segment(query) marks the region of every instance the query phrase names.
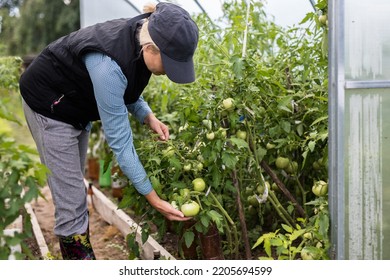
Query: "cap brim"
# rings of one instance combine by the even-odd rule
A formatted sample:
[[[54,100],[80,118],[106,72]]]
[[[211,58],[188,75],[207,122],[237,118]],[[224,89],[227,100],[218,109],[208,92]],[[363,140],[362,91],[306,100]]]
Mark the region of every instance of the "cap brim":
[[[192,59],[188,61],[184,62],[177,61],[170,58],[168,56],[161,52],[162,63],[166,74],[170,80],[176,83],[182,84],[191,83],[195,81],[195,77],[194,64]]]

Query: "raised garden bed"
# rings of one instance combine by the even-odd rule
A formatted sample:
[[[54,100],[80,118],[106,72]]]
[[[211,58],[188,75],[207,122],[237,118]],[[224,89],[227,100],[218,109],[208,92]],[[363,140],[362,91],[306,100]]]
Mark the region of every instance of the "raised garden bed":
[[[141,245],[141,227],[128,215],[124,211],[120,209],[102,192],[96,187],[92,185],[91,187],[92,191],[89,189],[89,194],[91,197],[90,201],[92,202],[93,209],[95,209],[106,222],[114,226],[121,232],[123,236],[127,236],[128,234],[136,232],[136,239]],[[172,255],[152,237],[150,235],[146,242],[142,244],[141,259],[153,259],[155,253],[159,252],[160,257],[166,259],[175,259],[173,255]],[[90,188],[88,180],[85,181],[87,190]]]

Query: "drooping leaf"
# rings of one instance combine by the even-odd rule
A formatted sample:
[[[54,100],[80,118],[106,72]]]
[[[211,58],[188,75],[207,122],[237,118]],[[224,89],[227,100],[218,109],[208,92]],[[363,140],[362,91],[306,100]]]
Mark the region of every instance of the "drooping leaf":
[[[186,231],[183,235],[183,236],[185,243],[186,247],[189,248],[193,242],[195,237],[195,236],[194,232],[190,231]]]
[[[245,140],[238,138],[235,137],[231,137],[230,139],[231,143],[232,143],[240,149],[243,148],[247,149],[249,148],[248,144]]]

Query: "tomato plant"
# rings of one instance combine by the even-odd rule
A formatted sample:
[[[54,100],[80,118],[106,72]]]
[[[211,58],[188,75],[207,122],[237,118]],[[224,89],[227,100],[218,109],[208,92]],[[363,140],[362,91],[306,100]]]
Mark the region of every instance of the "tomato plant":
[[[199,213],[193,218],[197,232],[205,232],[211,224],[215,224],[226,242],[224,250],[228,258],[239,258],[238,252],[245,252],[245,257],[250,258],[252,245],[256,242],[260,230],[270,232],[304,230],[297,240],[302,239],[308,225],[313,234],[320,229],[303,222],[311,218],[316,207],[309,202],[318,199],[312,191],[312,182],[327,179],[327,60],[323,47],[323,39],[326,35],[326,26],[318,24],[318,13],[309,13],[303,20],[309,27],[284,29],[269,21],[260,2],[252,1],[246,56],[242,56],[242,35],[246,26],[242,12],[246,10],[245,1],[226,1],[224,5],[224,19],[228,26],[222,30],[217,26],[211,25],[206,17],[200,15],[196,20],[200,28],[200,38],[195,58],[197,81],[189,85],[178,85],[171,82],[165,77],[153,77],[143,96],[163,122],[169,124],[171,139],[166,142],[150,141],[152,135],[134,122],[135,145],[139,156],[150,176],[156,177],[160,183],[155,189],[162,198],[176,202],[179,208],[190,200],[199,204]],[[129,188],[127,197],[122,200],[120,207],[131,207],[140,213],[145,213],[158,224],[161,236],[164,232],[164,220],[156,219],[157,213],[146,204],[143,198],[139,198],[133,189]],[[195,178],[202,178],[206,186],[196,189],[191,187]],[[318,2],[317,9],[326,14],[326,6],[323,0]],[[326,238],[323,232],[315,238]],[[293,256],[299,257],[298,251]]]

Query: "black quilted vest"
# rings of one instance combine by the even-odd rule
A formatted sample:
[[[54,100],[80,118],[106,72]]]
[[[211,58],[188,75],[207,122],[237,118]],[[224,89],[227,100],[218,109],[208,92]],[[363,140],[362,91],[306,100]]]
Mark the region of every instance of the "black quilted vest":
[[[49,44],[37,57],[21,76],[20,83],[20,90],[24,100],[35,111],[47,117],[68,123],[79,129],[83,129],[91,121],[100,119],[93,90],[93,86],[87,70],[82,60],[82,56],[87,52],[96,51],[103,53],[111,57],[120,67],[128,82],[124,97],[125,104],[131,104],[138,100],[150,78],[151,73],[147,68],[140,52],[141,48],[136,38],[137,28],[141,26],[142,20],[151,14],[143,14],[131,19],[121,19],[113,20],[80,29]]]

